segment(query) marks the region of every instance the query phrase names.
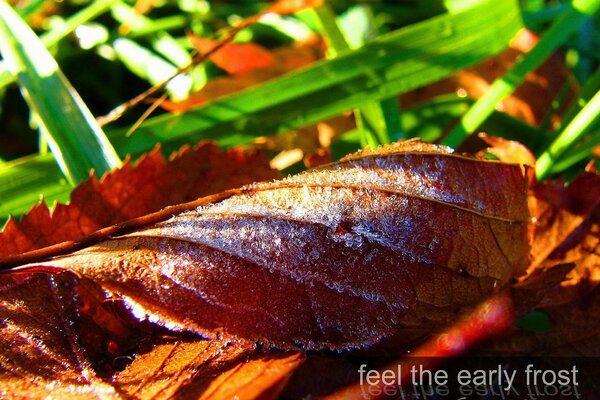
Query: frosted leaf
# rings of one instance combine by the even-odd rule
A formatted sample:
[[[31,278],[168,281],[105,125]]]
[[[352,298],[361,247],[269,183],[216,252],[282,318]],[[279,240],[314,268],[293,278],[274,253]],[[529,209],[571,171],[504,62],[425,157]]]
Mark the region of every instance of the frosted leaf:
[[[310,349],[333,349],[362,348],[393,337],[411,342],[416,336],[452,320],[462,308],[474,304],[509,282],[528,263],[526,181],[521,167],[456,155],[448,148],[412,141],[358,153],[334,164],[274,182],[252,185],[205,205],[46,263],[55,267],[67,268],[129,298],[160,323],[183,328],[208,336],[248,338],[285,347],[301,346]]]

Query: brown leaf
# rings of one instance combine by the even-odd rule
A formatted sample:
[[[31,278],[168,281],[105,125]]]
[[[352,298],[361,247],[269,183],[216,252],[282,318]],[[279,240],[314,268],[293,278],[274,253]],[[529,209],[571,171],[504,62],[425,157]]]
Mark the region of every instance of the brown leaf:
[[[285,353],[277,351],[257,351],[255,344],[247,342],[209,341],[197,337],[156,339],[134,321],[130,324],[120,316],[110,298],[95,285],[68,272],[55,274],[39,271],[34,273],[13,273],[0,275],[1,291],[0,324],[0,392],[3,398],[43,398],[60,395],[70,398],[116,398],[181,398],[216,399],[232,397],[235,392],[240,399],[275,398],[290,375],[303,359],[300,353]],[[118,366],[126,364],[135,358],[121,373]],[[149,352],[139,352],[143,347],[151,347]]]
[[[100,181],[94,176],[73,190],[69,205],[58,204],[52,212],[43,202],[35,207],[19,222],[11,218],[0,235],[0,257],[17,254],[85,236],[101,228],[156,211],[170,205],[180,203],[255,181],[268,180],[279,177],[278,173],[270,168],[268,158],[260,152],[245,153],[238,149],[221,151],[213,143],[203,143],[192,149],[185,147],[173,154],[169,160],[165,160],[158,148],[141,158],[134,168],[128,160],[123,167],[106,175]]]
[[[545,261],[561,246],[568,246],[567,239],[580,227],[587,221],[600,204],[600,177],[597,173],[587,172],[577,177],[567,188],[562,182],[544,182],[534,186],[529,197],[530,209],[533,220],[533,237],[531,253],[532,259],[529,269],[535,269]],[[571,239],[571,246],[579,242]]]
[[[92,317],[81,317],[77,303],[88,303],[88,308],[97,301],[86,289],[91,289],[86,285],[79,286],[79,279],[71,272],[50,275],[43,273],[16,273],[0,275],[0,321],[0,370],[1,394],[3,398],[46,398],[51,392],[53,396],[68,396],[72,398],[121,398],[115,390],[98,376],[97,370],[104,368],[99,364],[105,364],[98,355],[116,351],[118,338],[124,338],[121,345],[136,338],[119,320],[112,317],[108,318],[94,305],[94,315],[103,316],[103,327],[95,324]],[[109,344],[111,348],[100,348]]]
[[[193,203],[194,209],[124,235],[116,236],[77,252],[37,264],[39,268],[73,271],[125,299],[136,315],[147,314],[151,320],[213,338],[222,335],[263,341],[285,348],[297,344],[309,349],[365,348],[405,329],[448,324],[463,307],[475,304],[525,269],[528,254],[527,229],[526,180],[521,166],[475,159],[453,154],[449,148],[411,141],[357,154],[337,163],[277,182],[251,186]]]
[[[600,355],[600,256],[600,178],[595,172],[588,172],[576,178],[567,188],[560,182],[545,182],[533,188],[530,199],[531,208],[536,219],[535,234],[532,249],[533,260],[528,272],[513,289],[513,296],[519,314],[524,315],[534,310],[549,319],[550,327],[541,331],[518,329],[510,335],[491,344],[487,350],[505,353],[582,356]]]

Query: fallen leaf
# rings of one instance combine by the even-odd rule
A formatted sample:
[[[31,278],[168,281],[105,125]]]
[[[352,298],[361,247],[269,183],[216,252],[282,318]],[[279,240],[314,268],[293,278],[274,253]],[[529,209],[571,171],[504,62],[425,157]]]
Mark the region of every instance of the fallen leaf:
[[[0,274],[0,315],[2,322],[0,326],[0,394],[2,398],[46,398],[59,395],[71,398],[123,399],[178,398],[218,399],[231,397],[236,393],[240,399],[275,399],[292,372],[304,360],[300,352],[258,351],[254,343],[247,342],[216,340],[209,341],[193,336],[169,338],[153,337],[134,320],[127,322],[126,314],[118,313],[110,295],[92,283],[68,271],[53,275],[41,270],[36,272]]]
[[[252,43],[227,43],[218,50],[209,56],[209,59],[218,66],[230,74],[236,75],[251,71],[255,69],[266,68],[274,64],[275,59],[269,50],[259,45]],[[188,38],[200,54],[205,54],[212,50],[220,42],[213,40],[204,38],[188,33]]]
[[[532,248],[532,261],[527,272],[513,288],[513,296],[519,317],[534,311],[548,320],[549,327],[539,330],[519,327],[512,333],[489,344],[483,351],[508,354],[533,354],[549,356],[596,356],[600,355],[600,248],[600,178],[596,172],[589,171],[579,176],[567,187],[561,182],[545,182],[535,185],[530,193],[530,207],[535,220]]]
[[[151,399],[192,398],[204,400],[234,398],[242,400],[257,399],[276,399],[292,373],[304,361],[301,352],[261,351],[256,349],[255,345],[245,342],[230,342],[201,340],[194,338],[185,340],[178,338],[156,344],[148,353],[140,354],[126,369],[115,376],[113,383],[121,393],[135,399]]]
[[[41,273],[0,275],[0,333],[0,397],[5,398],[45,398],[49,395],[73,398],[120,398],[114,388],[98,376],[97,369],[102,369],[99,358],[94,356],[102,353],[111,355],[107,348],[97,351],[99,346],[107,344],[103,339],[102,331],[113,325],[125,332],[125,328],[118,323],[100,327],[91,320],[80,317],[77,303],[88,301],[82,285],[76,293],[72,289],[79,286],[79,279],[71,271],[52,275]],[[119,335],[114,330],[110,336],[116,339]],[[112,348],[118,345],[113,341]]]
[[[536,160],[535,157],[528,148],[519,142],[505,139],[503,138],[490,136],[484,133],[480,133],[478,136],[490,146],[481,152],[482,157],[486,152],[495,156],[499,160],[503,162],[521,164],[535,167]]]
[[[144,315],[162,325],[189,330],[210,338],[231,337],[258,340],[285,348],[301,345],[305,349],[337,349],[366,348],[404,329],[444,326],[464,308],[476,304],[524,270],[528,262],[526,183],[523,167],[453,154],[450,148],[410,141],[357,154],[331,165],[273,183],[253,185],[189,203],[190,210],[171,217],[171,210],[156,214],[165,220],[122,235],[112,230],[108,239],[79,251],[16,269],[20,270],[72,271],[124,299],[136,316]]]
[[[600,176],[593,172],[587,172],[578,176],[567,186],[561,181],[552,182],[546,181],[534,186],[529,197],[530,209],[533,220],[533,236],[531,253],[532,259],[529,268],[531,270],[535,269],[545,261],[580,227],[589,219],[600,204]]]
[[[144,215],[161,209],[169,205],[180,203],[255,181],[268,180],[279,177],[278,173],[270,168],[268,158],[260,152],[243,153],[239,148],[222,151],[213,143],[203,143],[193,149],[186,146],[166,160],[158,148],[141,158],[134,168],[128,160],[123,167],[108,174],[99,180],[93,174],[90,179],[73,190],[70,203],[66,205],[58,204],[51,212],[43,202],[35,207],[18,222],[11,217],[0,236],[0,257],[6,257],[66,241],[75,240],[107,226]]]

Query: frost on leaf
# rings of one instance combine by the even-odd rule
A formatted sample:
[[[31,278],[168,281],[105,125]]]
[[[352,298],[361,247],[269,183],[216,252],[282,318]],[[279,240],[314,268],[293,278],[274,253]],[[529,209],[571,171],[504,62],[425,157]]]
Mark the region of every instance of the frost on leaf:
[[[52,270],[69,270],[124,298],[137,313],[169,327],[194,331],[206,337],[231,337],[257,340],[286,348],[298,345],[306,349],[335,349],[364,348],[401,334],[403,342],[419,339],[426,332],[448,323],[465,307],[473,306],[523,271],[528,262],[526,180],[521,166],[455,155],[449,149],[416,142],[408,142],[353,156],[339,162],[279,181],[249,186],[229,193],[220,200],[120,236],[116,236],[79,251],[44,262],[32,264]]]

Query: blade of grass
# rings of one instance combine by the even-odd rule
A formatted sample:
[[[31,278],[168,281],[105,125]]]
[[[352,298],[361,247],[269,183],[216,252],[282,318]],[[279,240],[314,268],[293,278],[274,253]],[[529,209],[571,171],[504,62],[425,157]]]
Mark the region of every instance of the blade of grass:
[[[592,98],[581,110],[565,128],[549,147],[538,159],[536,165],[536,177],[541,180],[547,177],[554,163],[568,148],[572,146],[588,132],[600,118],[600,92],[597,92]]]
[[[509,71],[491,85],[486,94],[479,99],[463,117],[455,129],[443,140],[444,144],[456,147],[469,135],[473,133],[490,114],[495,108],[497,103],[505,97],[513,93],[529,72],[534,70],[575,32],[580,25],[600,8],[600,0],[574,0],[572,4],[568,7],[544,34],[536,46],[528,53],[522,56]]]
[[[179,68],[184,68],[191,64],[193,60],[187,50],[165,31],[155,30],[151,36],[151,41],[153,49],[167,60],[166,61],[144,48],[136,42],[127,38],[122,38],[115,40],[115,49],[118,56],[125,65],[134,73],[154,85],[162,82],[172,76],[177,70],[173,65]],[[124,26],[133,34],[142,30],[148,31],[148,27],[153,27],[154,20],[139,14],[134,8],[120,1],[111,7],[111,12],[114,18]],[[172,98],[181,100],[187,98],[192,87],[197,82],[193,82],[189,74],[181,74],[166,85],[167,89]]]
[[[592,154],[596,146],[600,145],[600,132],[592,132],[588,140],[581,140],[578,144],[567,149],[560,158],[559,160],[556,160],[550,170],[550,174],[559,173],[584,160]],[[571,105],[562,118],[560,129],[569,123],[600,89],[600,67],[586,82],[581,89],[578,97]]]
[[[61,174],[59,169],[51,154],[47,153],[43,155],[33,155],[6,162],[0,167],[0,180],[2,184],[0,191],[0,226],[7,219],[10,214],[21,215],[30,209],[32,205],[40,201],[42,196],[50,205],[54,201],[67,202],[72,187]]]
[[[400,117],[396,98],[386,99],[379,102],[367,104],[354,110],[356,124],[362,134],[361,143],[364,148],[368,146],[375,147],[382,144],[390,143],[390,136],[400,131]],[[346,51],[351,50],[345,38],[336,21],[336,16],[328,4],[324,3],[323,5],[312,10],[321,28],[320,30],[323,34],[328,44],[328,57],[333,58]]]
[[[89,5],[66,20],[65,23],[55,28],[40,36],[40,39],[47,48],[55,45],[62,39],[71,33],[80,25],[90,21],[107,11],[114,2],[119,0],[96,0]],[[14,74],[9,71],[3,61],[0,61],[0,88],[4,87],[14,82],[16,78]]]
[[[598,131],[598,124],[595,125],[596,130],[590,133],[589,139],[581,142],[567,150],[560,159],[553,164],[550,170],[549,174],[555,174],[560,173],[589,158],[592,154],[597,146],[600,146],[600,131]]]
[[[99,175],[121,164],[120,160],[110,143],[83,102],[64,76],[55,61],[35,34],[5,1],[0,1],[0,50],[9,68],[17,77],[23,93],[50,148],[64,175],[71,184],[75,184],[89,177],[90,170],[94,169]]]
[[[577,99],[571,104],[567,110],[562,118],[561,123],[558,129],[560,129],[566,125],[590,100],[600,89],[600,68],[598,68],[593,75],[589,77],[581,89]]]

